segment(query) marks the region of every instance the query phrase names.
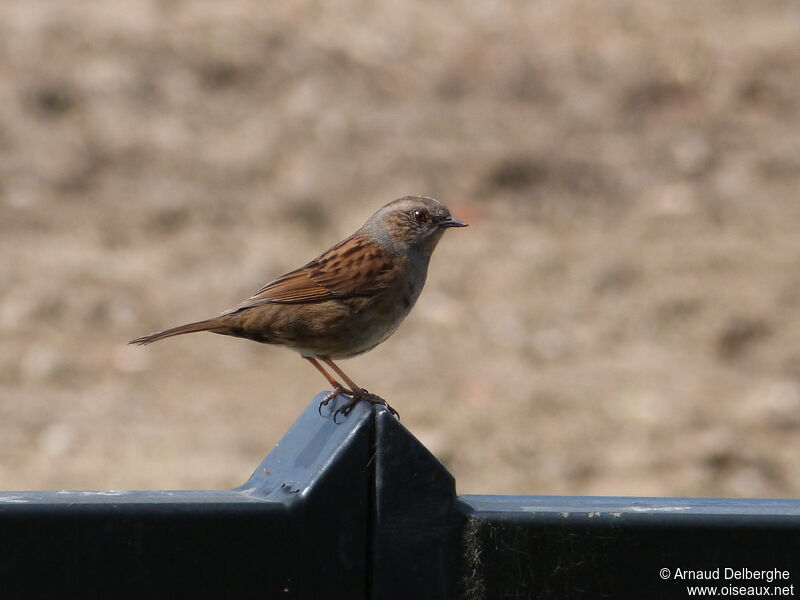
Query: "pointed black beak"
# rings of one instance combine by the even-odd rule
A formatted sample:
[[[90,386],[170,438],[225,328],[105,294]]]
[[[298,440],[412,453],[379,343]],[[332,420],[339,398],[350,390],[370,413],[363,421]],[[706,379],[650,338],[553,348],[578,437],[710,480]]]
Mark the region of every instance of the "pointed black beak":
[[[465,227],[469,225],[466,222],[456,219],[451,216],[448,216],[440,222],[440,226],[444,228],[455,227]]]

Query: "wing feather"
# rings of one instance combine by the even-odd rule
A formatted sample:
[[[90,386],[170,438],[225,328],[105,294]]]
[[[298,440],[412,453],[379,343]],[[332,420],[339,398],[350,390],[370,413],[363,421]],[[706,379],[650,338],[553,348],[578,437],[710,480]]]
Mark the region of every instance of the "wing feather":
[[[232,313],[263,304],[288,304],[322,302],[326,300],[370,296],[386,289],[396,282],[403,263],[392,256],[378,244],[357,232],[299,269],[290,272],[268,283],[250,298],[227,312]]]

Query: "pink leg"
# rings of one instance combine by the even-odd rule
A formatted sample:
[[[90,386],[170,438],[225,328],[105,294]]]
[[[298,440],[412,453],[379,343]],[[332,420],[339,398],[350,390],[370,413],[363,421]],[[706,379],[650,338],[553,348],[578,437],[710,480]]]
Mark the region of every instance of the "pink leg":
[[[337,394],[349,395],[352,396],[353,392],[352,392],[343,386],[336,380],[321,366],[317,360],[311,357],[302,357],[307,360],[323,375],[333,388],[331,392],[325,396],[321,402],[319,407],[327,405]]]

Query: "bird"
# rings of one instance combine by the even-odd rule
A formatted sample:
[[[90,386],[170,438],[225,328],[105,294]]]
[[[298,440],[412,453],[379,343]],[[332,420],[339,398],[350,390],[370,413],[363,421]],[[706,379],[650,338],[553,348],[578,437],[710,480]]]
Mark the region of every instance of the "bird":
[[[399,414],[382,398],[357,385],[334,361],[351,358],[369,351],[390,337],[413,308],[424,286],[432,253],[447,229],[466,227],[467,223],[452,216],[445,204],[428,196],[405,196],[388,203],[378,210],[354,233],[304,265],[269,282],[247,299],[217,316],[152,333],[132,340],[128,344],[144,345],[174,336],[203,331],[242,338],[261,343],[283,346],[296,352],[318,370],[333,388],[320,402],[319,411],[340,393],[348,399],[333,415],[334,421],[339,414],[346,416],[357,403],[364,401],[385,406],[395,417]]]

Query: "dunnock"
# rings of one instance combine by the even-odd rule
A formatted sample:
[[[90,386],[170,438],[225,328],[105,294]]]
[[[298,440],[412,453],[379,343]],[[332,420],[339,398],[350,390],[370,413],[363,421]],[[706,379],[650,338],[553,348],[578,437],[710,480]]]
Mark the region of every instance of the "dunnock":
[[[419,196],[407,196],[389,203],[379,210],[356,232],[307,264],[268,283],[253,296],[217,317],[172,328],[131,340],[130,344],[146,344],[176,335],[204,331],[245,338],[263,343],[287,346],[309,361],[327,380],[333,388],[319,406],[325,405],[338,394],[349,396],[351,400],[335,412],[346,415],[357,402],[364,400],[385,405],[393,414],[398,415],[384,400],[357,385],[332,360],[352,357],[370,350],[387,339],[397,328],[412,308],[424,285],[430,258],[446,228],[468,226],[451,216],[446,206],[435,199]],[[345,387],[323,368],[320,361],[330,367],[350,388]]]

